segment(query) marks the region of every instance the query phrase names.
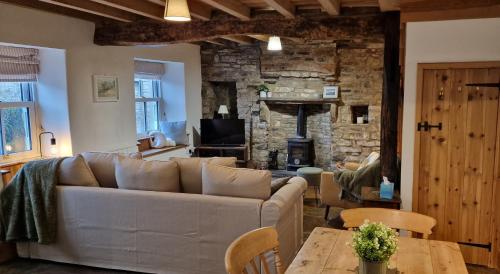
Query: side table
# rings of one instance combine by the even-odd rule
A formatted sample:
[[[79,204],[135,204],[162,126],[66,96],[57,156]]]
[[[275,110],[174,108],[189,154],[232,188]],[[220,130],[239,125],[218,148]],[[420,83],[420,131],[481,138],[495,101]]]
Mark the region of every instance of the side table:
[[[393,199],[381,199],[379,193],[379,189],[375,187],[362,187],[361,195],[362,201],[362,207],[376,207],[381,208],[400,209],[401,200],[400,198],[400,194],[398,191],[394,191]]]

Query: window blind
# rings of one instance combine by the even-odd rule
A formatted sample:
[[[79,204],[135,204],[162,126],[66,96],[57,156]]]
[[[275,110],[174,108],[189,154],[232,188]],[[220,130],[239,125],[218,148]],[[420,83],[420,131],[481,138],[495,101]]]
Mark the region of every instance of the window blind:
[[[165,65],[162,63],[156,62],[138,61],[134,61],[135,71],[135,78],[160,80],[162,78],[165,73]]]
[[[40,69],[39,67],[38,50],[39,49],[7,46],[0,46],[0,82],[25,82],[36,81]]]

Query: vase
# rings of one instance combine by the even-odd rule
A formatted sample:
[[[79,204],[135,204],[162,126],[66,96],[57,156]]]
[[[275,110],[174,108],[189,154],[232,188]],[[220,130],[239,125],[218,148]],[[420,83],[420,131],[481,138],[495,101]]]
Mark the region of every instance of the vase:
[[[386,274],[387,270],[387,262],[374,262],[366,261],[360,258],[359,261],[359,274]]]

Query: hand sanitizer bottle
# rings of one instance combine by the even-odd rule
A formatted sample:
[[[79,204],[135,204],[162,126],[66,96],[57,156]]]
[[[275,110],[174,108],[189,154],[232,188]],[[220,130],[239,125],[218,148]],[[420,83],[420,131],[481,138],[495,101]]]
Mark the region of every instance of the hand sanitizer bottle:
[[[380,198],[385,199],[391,199],[393,198],[394,188],[394,183],[390,182],[389,182],[387,177],[383,176],[383,181],[380,185]]]

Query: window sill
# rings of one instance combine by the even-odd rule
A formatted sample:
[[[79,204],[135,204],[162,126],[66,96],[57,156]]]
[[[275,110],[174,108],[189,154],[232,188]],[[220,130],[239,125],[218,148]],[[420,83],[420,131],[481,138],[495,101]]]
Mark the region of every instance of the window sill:
[[[142,151],[141,152],[143,158],[145,158],[161,154],[168,152],[173,151],[184,148],[188,147],[188,145],[179,145],[172,147],[158,148],[150,149]]]
[[[33,160],[37,160],[42,159],[39,157],[26,157],[28,158],[18,159],[10,159],[4,158],[0,160],[0,168],[3,168],[26,163]]]

